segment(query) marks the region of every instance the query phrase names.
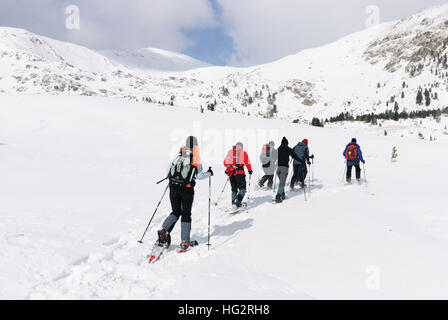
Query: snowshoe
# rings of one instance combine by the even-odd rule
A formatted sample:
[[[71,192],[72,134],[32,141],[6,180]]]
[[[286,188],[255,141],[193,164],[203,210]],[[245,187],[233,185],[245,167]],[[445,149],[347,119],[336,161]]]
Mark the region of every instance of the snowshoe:
[[[167,247],[165,243],[165,245],[160,243],[159,241],[156,241],[152,249],[150,254],[147,256],[149,264],[156,262],[168,248]]]
[[[150,254],[148,256],[149,263],[153,263],[158,260],[165,250],[169,248],[171,243],[171,238],[169,233],[165,228],[157,232],[158,236],[158,238],[153,247]]]
[[[230,209],[226,210],[226,213],[233,214],[235,214],[247,208],[247,204],[246,202],[242,202],[240,206],[241,207],[237,207],[234,203]]]
[[[192,247],[199,245],[198,241],[194,240],[195,241],[187,242],[182,242],[180,245],[180,250],[179,248],[178,253],[182,253],[187,251]]]

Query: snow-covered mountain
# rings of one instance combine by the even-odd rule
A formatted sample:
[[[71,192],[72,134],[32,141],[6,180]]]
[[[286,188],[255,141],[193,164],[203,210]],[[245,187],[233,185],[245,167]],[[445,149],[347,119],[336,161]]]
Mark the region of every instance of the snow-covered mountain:
[[[210,65],[186,55],[155,48],[144,48],[133,51],[124,51],[110,50],[98,51],[102,54],[110,59],[110,60],[134,69],[141,69],[151,71],[183,71],[210,66]]]
[[[22,29],[0,27],[0,92],[15,92],[36,93],[94,95],[120,97],[134,97],[142,95],[147,89],[162,84],[170,78],[160,78],[152,79],[152,73],[156,71],[149,73],[148,69],[163,69],[164,71],[189,69],[208,65],[187,56],[157,49],[144,49],[131,52],[108,51],[100,53],[82,46],[55,40],[32,33]]]
[[[346,112],[354,114],[378,113],[389,110],[405,111],[445,107],[448,65],[446,55],[448,39],[448,4],[425,10],[409,18],[383,24],[355,33],[323,47],[306,50],[271,63],[247,68],[217,67],[209,66],[183,55],[169,53],[156,49],[145,49],[127,52],[96,52],[83,47],[46,38],[22,30],[7,28],[0,28],[0,91],[38,93],[95,95],[116,97],[186,106],[191,108],[256,115],[264,117],[308,122],[313,117],[324,119]],[[429,106],[415,104],[418,90],[426,90],[432,101]]]

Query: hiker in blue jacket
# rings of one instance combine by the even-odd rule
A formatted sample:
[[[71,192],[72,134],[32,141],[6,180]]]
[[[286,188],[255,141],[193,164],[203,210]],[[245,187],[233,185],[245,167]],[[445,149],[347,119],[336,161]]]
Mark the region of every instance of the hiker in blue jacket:
[[[361,174],[360,162],[365,163],[360,146],[357,143],[357,139],[353,138],[349,144],[346,147],[343,153],[344,158],[345,157],[347,166],[346,179],[347,183],[351,183],[352,168],[355,167],[356,171],[356,178],[358,182],[360,182]]]

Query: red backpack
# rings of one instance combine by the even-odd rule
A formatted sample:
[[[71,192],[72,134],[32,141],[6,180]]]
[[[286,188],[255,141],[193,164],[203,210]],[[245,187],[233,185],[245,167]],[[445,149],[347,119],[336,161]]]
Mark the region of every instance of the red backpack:
[[[347,160],[355,160],[359,158],[358,154],[358,150],[357,145],[353,144],[352,144],[348,146],[347,146],[346,150],[345,157]]]

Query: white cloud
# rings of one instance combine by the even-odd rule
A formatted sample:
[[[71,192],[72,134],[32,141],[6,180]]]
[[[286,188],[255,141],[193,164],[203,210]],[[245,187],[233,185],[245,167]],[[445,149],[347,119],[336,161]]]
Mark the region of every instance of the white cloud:
[[[191,45],[194,40],[187,37],[182,31],[186,29],[207,28],[218,25],[232,38],[234,52],[226,58],[229,64],[244,66],[269,62],[304,49],[323,45],[365,27],[367,5],[377,5],[381,11],[381,21],[388,21],[408,16],[426,7],[447,1],[445,0],[351,0],[338,1],[330,0],[147,0],[0,0],[0,25],[25,28],[33,32],[61,40],[74,42],[96,49],[134,49],[149,46],[176,51],[183,51]],[[65,7],[72,4],[79,5],[81,17],[81,29],[77,31],[70,31],[65,28]],[[216,1],[221,10],[219,21],[214,21],[216,15],[210,1]],[[200,49],[207,48],[208,43],[201,43]]]
[[[264,63],[275,60],[290,54],[294,54],[304,49],[325,45],[346,35],[363,29],[367,18],[366,9],[368,5],[377,5],[381,11],[381,22],[390,21],[411,15],[426,7],[445,2],[445,0],[427,0],[423,2],[418,0],[347,0],[341,1],[323,0],[216,0],[221,10],[221,23],[233,41],[235,52],[228,59],[229,64],[244,66]]]
[[[24,28],[34,32],[56,38],[65,41],[72,41],[93,48],[101,49],[114,48],[140,48],[146,46],[151,46],[171,50],[180,51],[191,45],[191,40],[185,37],[181,30],[191,28],[205,28],[215,25],[214,18],[215,14],[208,0],[69,0],[38,0],[34,1],[24,0],[1,0],[0,5],[0,25],[5,25]],[[66,30],[65,25],[65,6],[74,4],[80,8],[80,30]]]
[[[228,60],[233,65],[251,65],[274,60],[289,54],[296,53],[304,48],[316,46],[326,43],[332,39],[332,33],[343,34],[341,28],[332,26],[339,21],[340,16],[330,14],[331,6],[326,0],[326,5],[315,1],[279,0],[275,1],[265,0],[217,0],[222,10],[222,21],[234,42],[235,54]]]
[[[181,30],[188,28],[208,27],[214,24],[214,11],[207,0],[134,0],[130,1],[116,0],[101,0],[89,1],[82,1],[81,10],[81,32],[71,32],[69,36],[78,38],[78,40],[85,39],[91,47],[137,48],[144,46],[150,46],[179,51],[190,45],[190,40],[185,37]]]

